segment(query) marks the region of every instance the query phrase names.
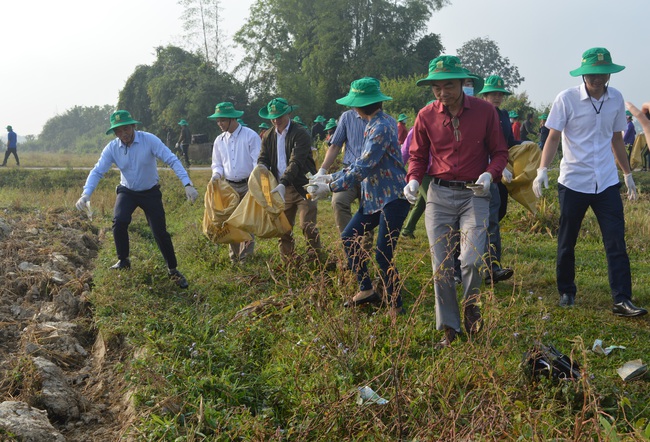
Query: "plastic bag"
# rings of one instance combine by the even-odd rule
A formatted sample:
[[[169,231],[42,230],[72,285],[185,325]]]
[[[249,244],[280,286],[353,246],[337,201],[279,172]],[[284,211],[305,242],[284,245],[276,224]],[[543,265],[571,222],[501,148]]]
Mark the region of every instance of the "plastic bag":
[[[284,201],[278,193],[271,194],[271,190],[277,186],[276,178],[266,169],[258,166],[252,172],[248,181],[249,190],[235,210],[226,222],[231,226],[248,232],[260,238],[266,238],[279,237],[290,231],[292,227],[284,213]]]
[[[537,175],[537,168],[539,167],[541,159],[541,151],[537,144],[531,142],[513,146],[509,150],[509,163],[507,167],[513,173],[513,180],[509,183],[503,182],[509,193],[512,198],[534,214],[537,212],[537,199],[532,190],[532,184]]]
[[[252,240],[252,236],[246,232],[228,224],[227,220],[234,211],[240,201],[239,194],[224,180],[220,179],[208,183],[204,201],[205,208],[202,226],[203,232],[213,243],[238,243]]]
[[[547,346],[538,342],[534,347],[525,354],[523,365],[525,370],[533,377],[545,377],[566,380],[575,380],[580,379],[581,375],[579,365],[568,357],[560,352],[551,345]]]

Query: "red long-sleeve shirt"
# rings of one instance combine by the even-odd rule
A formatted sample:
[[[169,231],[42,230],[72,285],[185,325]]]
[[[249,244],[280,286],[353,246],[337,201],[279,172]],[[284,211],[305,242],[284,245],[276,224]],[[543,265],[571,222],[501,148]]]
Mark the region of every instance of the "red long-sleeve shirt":
[[[508,149],[501,131],[500,122],[495,107],[489,102],[465,95],[463,106],[457,115],[460,140],[456,140],[451,115],[445,106],[437,100],[420,110],[414,124],[413,141],[410,148],[410,163],[407,180],[415,179],[420,183],[425,173],[444,180],[453,180],[474,181],[485,171],[490,172],[494,181],[499,180],[508,160]]]

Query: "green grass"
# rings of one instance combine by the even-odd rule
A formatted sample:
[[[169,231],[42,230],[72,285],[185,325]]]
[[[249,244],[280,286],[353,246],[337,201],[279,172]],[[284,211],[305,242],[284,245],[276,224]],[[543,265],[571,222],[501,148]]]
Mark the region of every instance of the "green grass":
[[[597,223],[590,211],[584,222],[577,249],[577,306],[571,310],[559,309],[555,280],[557,193],[548,189],[541,213],[533,218],[512,200],[503,226],[503,264],[515,268],[514,279],[481,289],[485,326],[476,338],[461,337],[450,349],[435,352],[432,345],[442,337],[435,327],[432,273],[423,219],[419,222],[415,240],[400,239],[397,257],[407,314],[394,321],[382,309],[345,310],[341,304],[357,291],[355,279],[345,273],[328,273],[316,266],[282,269],[276,240],[258,240],[254,259],[236,267],[229,262],[227,247],[213,245],[201,234],[202,205],[185,203],[183,188],[171,172],[160,172],[167,218],[182,272],[189,278],[190,289],[181,291],[167,279],[164,264],[141,212],[136,212],[131,231],[133,270],[116,274],[106,268],[116,260],[110,229],[117,174],[105,177],[92,200],[99,229],[109,229],[96,262],[92,300],[98,328],[108,342],[122,342],[132,356],[120,367],[132,393],[137,419],[127,433],[136,440],[198,441],[203,440],[348,440],[353,441],[440,440],[650,440],[649,377],[625,384],[615,372],[625,361],[640,358],[647,363],[650,346],[649,318],[623,319],[612,315],[605,259]],[[86,173],[20,171],[19,178],[13,170],[0,172],[1,206],[53,204],[73,211]],[[628,249],[632,263],[634,303],[650,307],[650,265],[648,261],[650,176],[634,173],[643,197],[636,204],[625,203]],[[551,344],[575,358],[586,376],[579,382],[529,381],[519,364],[536,340]],[[328,200],[319,204],[319,227],[329,253],[344,258]],[[387,405],[356,405],[356,388],[367,385],[389,401]],[[588,351],[597,337],[607,345],[627,346],[605,358]],[[192,171],[192,178],[202,195],[211,172]],[[246,315],[239,310],[259,299],[267,301]],[[305,241],[298,228],[294,230],[300,252],[305,250]],[[30,200],[20,196],[28,189]]]

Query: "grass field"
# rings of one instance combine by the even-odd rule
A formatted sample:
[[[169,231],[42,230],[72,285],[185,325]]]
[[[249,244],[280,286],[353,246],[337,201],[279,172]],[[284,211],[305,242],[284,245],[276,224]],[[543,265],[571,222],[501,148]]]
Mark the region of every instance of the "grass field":
[[[598,225],[590,212],[585,220],[577,248],[577,301],[574,309],[559,309],[555,281],[555,233],[558,209],[556,188],[547,190],[538,216],[532,216],[511,199],[508,216],[502,221],[503,264],[516,270],[512,280],[481,288],[485,327],[475,338],[460,337],[448,350],[433,350],[433,344],[443,336],[435,327],[431,264],[422,220],[413,239],[400,239],[396,261],[402,277],[406,314],[393,320],[380,308],[346,310],[341,305],[357,291],[355,279],[344,271],[328,272],[319,266],[281,267],[276,240],[259,240],[254,258],[242,265],[231,265],[226,247],[212,244],[201,234],[202,204],[187,204],[182,186],[170,171],[160,171],[168,223],[182,271],[190,282],[189,290],[180,290],[166,278],[164,263],[141,212],[136,212],[131,230],[132,270],[124,274],[107,270],[116,259],[110,229],[118,172],[109,172],[91,199],[97,226],[108,231],[96,263],[92,300],[97,326],[107,341],[121,341],[132,356],[119,369],[130,388],[138,420],[126,433],[136,440],[196,441],[229,440],[381,441],[588,440],[650,440],[650,376],[624,383],[615,370],[627,361],[640,358],[647,364],[650,352],[650,319],[621,319],[612,314],[606,267]],[[84,170],[32,171],[10,168],[0,171],[0,206],[4,208],[54,205],[72,211],[86,177]],[[647,250],[650,237],[650,175],[634,172],[641,200],[633,204],[625,201],[627,240],[632,267],[634,302],[650,308],[650,263]],[[521,366],[523,356],[537,341],[553,345],[579,363],[584,375],[580,381],[529,380]],[[329,201],[319,202],[319,228],[329,254],[343,257]],[[388,401],[387,405],[357,405],[357,390],[367,385]],[[605,345],[625,345],[607,357],[589,351],[595,339],[602,339]],[[206,170],[189,171],[202,195],[211,173]],[[299,250],[306,248],[302,234],[295,228]]]

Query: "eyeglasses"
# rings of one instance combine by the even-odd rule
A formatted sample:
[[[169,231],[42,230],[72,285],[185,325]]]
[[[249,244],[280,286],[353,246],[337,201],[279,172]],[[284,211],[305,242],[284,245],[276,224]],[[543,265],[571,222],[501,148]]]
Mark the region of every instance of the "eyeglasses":
[[[461,137],[461,133],[459,129],[458,130],[459,125],[459,121],[457,117],[453,117],[451,120],[451,123],[454,130],[454,136],[457,142],[459,142]]]

